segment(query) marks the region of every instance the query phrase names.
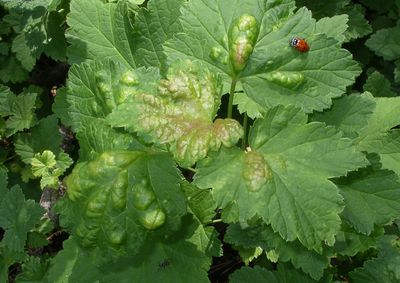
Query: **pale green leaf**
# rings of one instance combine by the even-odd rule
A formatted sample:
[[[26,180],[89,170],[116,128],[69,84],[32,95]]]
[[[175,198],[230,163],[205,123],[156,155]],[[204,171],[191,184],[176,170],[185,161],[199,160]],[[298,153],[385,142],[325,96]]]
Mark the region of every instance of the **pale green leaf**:
[[[390,28],[382,29],[377,31],[366,41],[366,45],[377,55],[382,57],[386,60],[394,60],[400,58],[400,25]]]
[[[358,136],[359,132],[366,126],[375,108],[375,101],[371,94],[366,92],[362,94],[355,94],[344,96],[334,100],[332,108],[321,113],[315,113],[312,118],[312,120],[326,123],[327,125],[331,125],[336,127],[342,131],[346,137],[354,138]]]
[[[90,60],[107,59],[120,63],[129,68],[134,68],[137,64],[133,54],[134,52],[134,31],[130,21],[126,1],[120,1],[117,3],[103,3],[97,0],[88,0],[86,1],[72,0],[70,4],[70,12],[67,17],[67,22],[70,28],[67,33],[67,41],[71,44],[67,49],[67,53],[70,63],[78,63]]]
[[[396,96],[396,93],[392,90],[390,81],[382,74],[377,71],[374,71],[373,73],[369,75],[366,82],[363,87],[364,91],[366,91],[371,92],[374,96],[379,97],[391,97]]]
[[[315,32],[324,33],[329,37],[333,37],[337,39],[339,42],[343,42],[345,39],[344,33],[348,27],[347,23],[349,20],[349,16],[347,15],[336,15],[338,16],[328,17],[324,17],[317,21],[316,25]]]
[[[32,171],[35,177],[36,176],[45,176],[47,172],[51,171],[56,165],[55,154],[48,150],[46,150],[42,152],[44,153],[38,153],[34,155],[31,161]]]
[[[38,223],[42,215],[43,211],[39,204],[36,203],[32,200],[25,200],[24,194],[19,186],[15,186],[10,189],[4,197],[0,205],[0,225],[5,231],[4,237],[2,241],[6,246],[6,247],[12,251],[23,251],[27,237],[27,233]]]
[[[400,250],[399,248],[400,244],[398,239],[394,236],[384,236],[381,240],[379,246],[379,253],[377,258],[372,259],[365,262],[362,268],[358,268],[351,272],[350,275],[351,281],[355,283],[377,283],[375,282],[389,283],[400,282],[400,269],[398,268],[400,265]]]
[[[30,164],[32,158],[34,154],[48,150],[52,151],[56,156],[60,151],[61,135],[59,131],[58,122],[56,115],[52,115],[47,117],[40,120],[36,126],[32,128],[29,132],[23,133],[18,134],[15,143],[15,150],[16,152],[26,164]]]
[[[395,219],[400,217],[400,181],[397,175],[388,170],[380,170],[374,166],[365,169],[361,169],[357,172],[349,174],[346,178],[343,178],[337,183],[345,200],[346,204],[342,217],[349,223],[359,232],[369,235],[373,230],[375,225],[382,225],[387,224]]]
[[[213,122],[220,104],[220,91],[221,87],[219,79],[201,66],[186,61],[177,63],[169,68],[167,78],[152,82],[159,86],[148,92],[136,92],[107,117],[108,122],[115,127],[123,127],[129,131],[136,132],[147,142],[151,142],[160,145],[169,145],[169,149],[181,166],[188,167],[205,157],[210,150],[217,150],[223,145],[227,147],[234,145],[243,134],[243,129],[237,121],[232,119],[217,119]]]
[[[343,208],[342,198],[337,188],[328,178],[344,175],[349,171],[366,165],[366,161],[363,155],[356,151],[350,140],[341,138],[341,134],[332,127],[326,127],[321,123],[315,123],[306,124],[306,115],[302,113],[300,109],[291,107],[276,107],[267,112],[264,119],[257,120],[249,133],[249,149],[245,152],[237,148],[223,149],[200,162],[197,167],[195,182],[200,188],[213,188],[213,195],[219,207],[224,208],[233,203],[237,204],[238,214],[238,220],[244,221],[250,219],[256,214],[262,217],[266,223],[271,223],[273,229],[289,242],[298,238],[304,246],[311,249],[320,250],[322,241],[333,244],[335,235],[339,228],[340,222],[339,214]]]
[[[315,22],[308,10],[301,8],[294,13],[294,1],[270,2],[249,0],[245,1],[217,0],[195,0],[183,6],[181,20],[183,32],[175,35],[173,39],[167,41],[164,47],[169,61],[173,62],[180,58],[187,58],[205,63],[213,71],[221,74],[226,84],[230,84],[231,79],[241,82],[246,94],[256,102],[264,107],[272,107],[279,104],[292,104],[302,107],[305,111],[320,110],[330,107],[332,97],[341,96],[345,91],[346,87],[354,82],[354,78],[360,73],[360,68],[351,58],[351,54],[347,51],[340,48],[340,42],[316,31]],[[260,27],[249,56],[244,62],[245,66],[241,71],[235,70],[232,54],[232,31],[242,15],[248,15],[253,17]],[[305,38],[310,47],[310,52],[301,53],[289,45],[289,41],[295,37]]]
[[[237,93],[235,94],[233,104],[238,105],[238,109],[241,114],[245,113],[251,118],[261,118],[264,112],[263,107],[250,98],[243,92],[241,93]]]

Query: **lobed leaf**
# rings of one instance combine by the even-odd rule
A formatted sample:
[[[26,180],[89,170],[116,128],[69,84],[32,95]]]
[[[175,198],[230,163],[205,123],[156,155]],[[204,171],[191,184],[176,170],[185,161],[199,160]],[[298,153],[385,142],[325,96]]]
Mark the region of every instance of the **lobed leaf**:
[[[398,24],[396,27],[381,29],[376,32],[366,41],[366,45],[377,55],[382,57],[386,60],[394,60],[400,58],[400,28]]]
[[[343,175],[350,171],[367,164],[363,155],[356,151],[350,140],[341,138],[341,134],[330,127],[326,127],[321,123],[314,123],[306,124],[306,115],[302,113],[300,109],[292,107],[276,107],[267,112],[264,119],[257,120],[249,133],[249,149],[245,153],[237,148],[222,149],[217,153],[210,154],[208,158],[198,164],[198,169],[195,178],[195,184],[202,188],[212,188],[214,197],[221,208],[226,208],[233,204],[237,207],[238,216],[233,216],[233,221],[238,220],[243,221],[248,220],[257,214],[286,240],[291,241],[298,239],[306,248],[320,250],[322,240],[332,245],[340,224],[339,214],[343,208],[342,198],[337,188],[328,178]]]

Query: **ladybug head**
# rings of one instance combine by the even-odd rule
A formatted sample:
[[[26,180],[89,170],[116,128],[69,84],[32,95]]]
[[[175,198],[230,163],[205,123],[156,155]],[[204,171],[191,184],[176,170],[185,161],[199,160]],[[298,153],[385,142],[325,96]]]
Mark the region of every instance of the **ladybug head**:
[[[297,46],[298,42],[299,44],[299,39],[297,38],[293,38],[290,40],[290,44],[293,46]]]

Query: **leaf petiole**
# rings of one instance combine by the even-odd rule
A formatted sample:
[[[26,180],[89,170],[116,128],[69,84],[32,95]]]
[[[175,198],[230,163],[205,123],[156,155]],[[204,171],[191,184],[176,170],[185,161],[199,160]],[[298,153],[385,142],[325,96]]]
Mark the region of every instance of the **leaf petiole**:
[[[229,95],[228,109],[227,118],[232,118],[232,114],[233,102],[234,95],[236,84],[237,83],[236,79],[233,79],[231,85]]]

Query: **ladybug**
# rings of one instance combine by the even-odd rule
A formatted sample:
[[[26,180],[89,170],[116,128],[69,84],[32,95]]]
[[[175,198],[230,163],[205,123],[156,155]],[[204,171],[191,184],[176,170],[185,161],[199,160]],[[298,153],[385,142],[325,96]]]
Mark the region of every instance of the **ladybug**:
[[[308,52],[310,48],[309,47],[308,43],[303,39],[296,37],[295,37],[290,40],[290,45],[300,52]]]

